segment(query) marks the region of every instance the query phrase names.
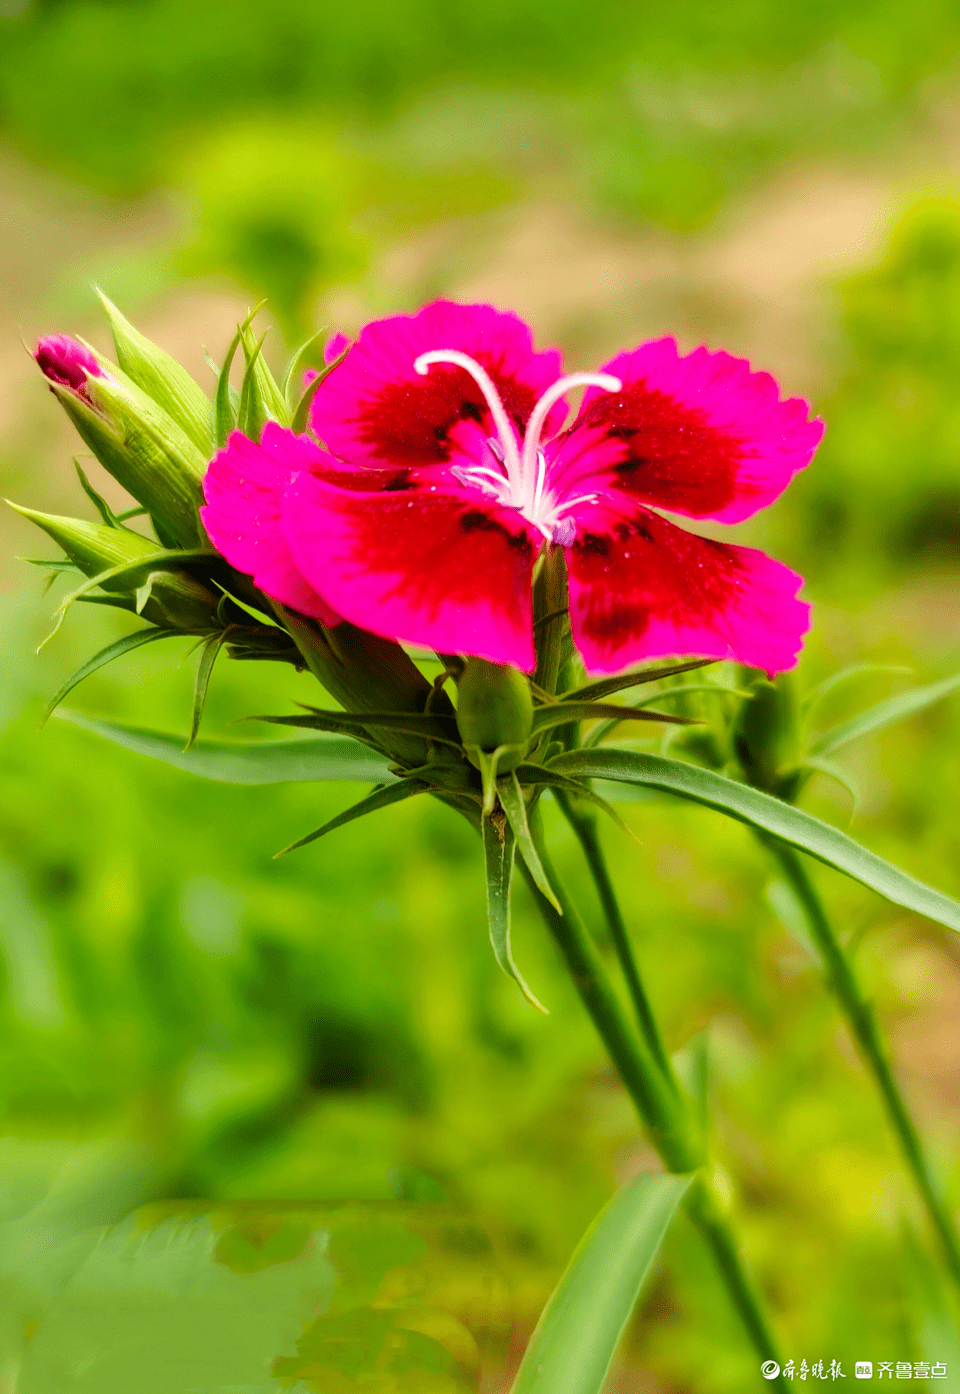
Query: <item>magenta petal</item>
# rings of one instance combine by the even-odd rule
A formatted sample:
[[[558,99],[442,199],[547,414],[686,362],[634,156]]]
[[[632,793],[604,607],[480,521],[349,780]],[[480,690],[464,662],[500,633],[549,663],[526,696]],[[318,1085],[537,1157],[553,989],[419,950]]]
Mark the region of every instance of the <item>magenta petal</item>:
[[[304,471],[290,485],[285,500],[284,523],[291,550],[303,575],[323,588],[325,596],[345,618],[383,637],[442,650],[472,654],[529,671],[534,667],[531,585],[532,571],[540,540],[516,512],[450,491],[426,487],[372,494],[338,487]]]
[[[748,361],[702,348],[680,357],[674,338],[663,338],[618,356],[602,368],[622,380],[623,391],[611,394],[589,389],[576,422],[552,450],[551,484],[564,497],[583,493],[586,481],[627,495],[636,500],[688,516],[732,523],[743,520],[776,499],[797,471],[808,465],[823,435],[823,422],[808,419],[809,405],[799,397],[781,400],[776,382],[769,374],[750,371]]]
[[[86,388],[88,376],[103,377],[104,373],[93,353],[82,344],[66,335],[56,334],[42,337],[38,343],[34,358],[44,375],[53,382],[68,387],[82,396],[89,398]]]
[[[324,467],[324,454],[309,440],[271,423],[265,426],[259,447],[238,431],[231,434],[226,446],[212,459],[203,482],[206,505],[199,511],[213,545],[238,570],[251,576],[262,592],[292,609],[316,618],[330,628],[342,619],[300,572],[289,550],[281,522],[282,498],[290,479],[300,471]]]
[[[517,316],[482,305],[460,305],[440,299],[412,316],[402,315],[368,323],[351,346],[345,360],[319,387],[311,408],[311,428],[333,454],[353,464],[420,466],[447,462],[453,449],[450,437],[460,422],[480,422],[487,437],[496,435],[482,391],[464,369],[450,365],[433,365],[424,377],[416,373],[413,362],[428,350],[455,349],[475,359],[489,373],[520,436],[539,396],[561,375],[560,351],[534,352],[530,328]],[[549,419],[549,432],[556,432],[564,420],[565,408],[558,403]],[[347,342],[338,336],[338,349]]]
[[[647,659],[688,656],[731,659],[774,673],[794,667],[809,623],[810,606],[795,597],[803,582],[798,574],[758,550],[716,542],[687,532],[646,509],[637,509],[631,517],[615,519],[588,506],[579,510],[577,539],[567,553],[570,613],[573,637],[590,672],[611,673]],[[589,512],[597,514],[591,531]]]

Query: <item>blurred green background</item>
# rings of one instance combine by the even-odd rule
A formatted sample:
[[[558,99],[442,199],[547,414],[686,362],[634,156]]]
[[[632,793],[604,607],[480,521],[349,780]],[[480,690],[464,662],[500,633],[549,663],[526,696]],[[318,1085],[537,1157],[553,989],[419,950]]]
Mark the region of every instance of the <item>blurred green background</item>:
[[[0,4],[0,471],[3,494],[47,511],[80,513],[70,432],[21,345],[43,332],[80,333],[106,348],[92,283],[210,385],[201,345],[218,357],[246,305],[269,296],[273,361],[314,326],[346,329],[442,293],[517,309],[578,368],[661,332],[743,354],[813,400],[829,429],[816,463],[770,512],[736,532],[804,571],[816,618],[800,674],[806,687],[848,662],[906,665],[923,681],[960,668],[960,11],[952,0],[730,0],[596,0],[351,0],[350,4],[197,0],[3,0]],[[47,556],[50,546],[12,514],[3,518],[0,851],[0,1392],[13,1394],[26,1341],[63,1273],[44,1257],[146,1202],[170,1197],[449,1200],[471,1206],[493,1233],[515,1296],[514,1358],[578,1236],[617,1183],[654,1162],[521,888],[515,953],[551,1016],[539,1018],[497,970],[486,941],[479,852],[468,831],[440,806],[415,800],[277,864],[271,853],[348,802],[348,788],[220,789],[102,745],[61,723],[36,732],[43,701],[89,653],[130,627],[100,610],[77,613],[37,659],[54,600],[12,555]],[[795,1359],[943,1360],[960,1390],[957,1317],[929,1264],[930,1243],[869,1083],[746,830],[660,798],[627,807],[640,849],[612,827],[607,838],[628,918],[672,1049],[709,1031],[719,1162],[752,1263]],[[954,1204],[960,1203],[960,953],[947,934],[826,873],[819,878],[892,1038],[898,1068]],[[854,747],[845,759],[861,790],[852,833],[926,880],[960,895],[959,701]],[[674,1230],[610,1386],[624,1394],[711,1394],[761,1383],[703,1249],[682,1221]],[[170,662],[170,646],[124,659],[70,698],[77,707],[183,731],[193,675]],[[204,729],[305,696],[306,678],[223,662],[215,676]],[[878,673],[836,693],[824,722],[909,681]],[[849,796],[817,779],[806,806],[845,827]],[[550,821],[559,861],[598,922],[570,836]]]

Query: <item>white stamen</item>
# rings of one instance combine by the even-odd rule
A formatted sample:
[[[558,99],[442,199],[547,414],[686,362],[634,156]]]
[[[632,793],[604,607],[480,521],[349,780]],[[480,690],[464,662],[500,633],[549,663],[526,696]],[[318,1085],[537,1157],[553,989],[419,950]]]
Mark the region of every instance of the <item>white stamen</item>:
[[[575,387],[597,387],[608,392],[620,392],[622,381],[607,373],[574,373],[561,378],[547,389],[537,402],[531,414],[520,450],[511,423],[495,385],[482,366],[466,354],[454,349],[441,349],[422,354],[414,362],[415,372],[424,376],[433,363],[448,363],[463,368],[480,387],[497,431],[497,437],[488,439],[487,446],[495,460],[503,465],[505,474],[487,465],[454,466],[450,472],[461,485],[472,487],[506,507],[517,509],[543,536],[547,542],[563,546],[571,545],[576,535],[576,521],[563,515],[579,504],[599,502],[601,495],[589,492],[558,504],[548,486],[546,454],[540,447],[540,437],[551,409],[558,400]]]
[[[414,370],[421,375],[426,375],[431,364],[449,363],[462,368],[469,373],[480,388],[490,410],[504,454],[504,463],[511,482],[519,485],[521,477],[520,458],[513,429],[494,383],[480,364],[464,353],[451,349],[441,349],[422,354],[414,361]]]
[[[567,510],[581,503],[591,503],[598,502],[600,497],[597,493],[589,493],[569,500],[557,506],[554,510],[554,515],[558,516]]]
[[[609,392],[620,392],[623,381],[611,375],[596,373],[575,373],[566,376],[551,385],[537,401],[526,428],[520,465],[520,476],[525,486],[525,493],[533,494],[535,486],[535,466],[542,430],[548,415],[555,403],[574,387],[585,386],[595,386]]]

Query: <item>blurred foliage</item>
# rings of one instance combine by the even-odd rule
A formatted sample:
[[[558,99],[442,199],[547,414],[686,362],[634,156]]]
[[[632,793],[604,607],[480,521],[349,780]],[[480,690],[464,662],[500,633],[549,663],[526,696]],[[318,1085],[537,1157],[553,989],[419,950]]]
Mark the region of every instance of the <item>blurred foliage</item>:
[[[40,1314],[64,1297],[89,1254],[129,1233],[104,1229],[163,1197],[291,1202],[447,1203],[471,1208],[492,1232],[522,1337],[576,1242],[617,1181],[652,1165],[632,1115],[521,888],[514,952],[550,1017],[537,1016],[496,968],[485,936],[480,849],[451,812],[419,800],[278,863],[271,853],[345,805],[351,792],[331,787],[219,788],[106,746],[61,723],[35,731],[45,700],[84,658],[131,626],[104,611],[78,613],[38,662],[31,653],[48,626],[33,571],[5,596],[0,621],[0,1390],[9,1394]],[[950,77],[960,13],[949,0],[707,4],[496,0],[250,6],[246,0],[46,0],[0,16],[0,122],[7,142],[68,178],[124,194],[173,185],[186,195],[197,220],[165,254],[165,276],[224,273],[272,301],[288,337],[300,334],[320,290],[353,277],[378,243],[410,227],[495,206],[540,188],[681,231],[703,227],[733,197],[788,161],[837,152],[881,158]],[[960,1369],[956,1316],[930,1262],[931,1246],[879,1111],[784,895],[743,828],[653,796],[624,808],[642,843],[607,834],[619,892],[671,1049],[707,1033],[719,1164],[752,1263],[794,1357],[937,1359]],[[785,557],[811,577],[818,623],[797,682],[802,692],[847,661],[908,665],[922,681],[960,669],[950,605],[957,600],[960,206],[947,193],[908,212],[879,263],[842,287],[843,334],[819,368],[835,386],[817,405],[830,426],[816,465],[790,489],[771,523]],[[954,1203],[960,1203],[955,1137],[956,945],[826,871],[817,877],[887,1023]],[[854,833],[932,884],[960,893],[956,765],[960,704],[955,698],[843,752],[862,795]],[[670,1390],[742,1394],[756,1370],[695,1231],[679,1222],[630,1339],[629,1357]],[[72,702],[122,719],[186,733],[191,678],[158,652],[144,651],[92,679]],[[209,734],[226,733],[233,718],[303,698],[310,680],[268,665],[220,663],[207,706]],[[828,695],[815,714],[822,729],[905,681],[876,672]],[[0,449],[19,498],[52,449],[40,426]],[[803,803],[841,826],[851,814],[844,791],[815,775]],[[558,865],[569,880],[585,884],[572,836],[550,819]],[[916,593],[889,589],[883,623],[863,618],[879,593],[908,579]],[[298,1336],[306,1360],[321,1338],[305,1319]],[[585,904],[601,938],[599,908],[584,888]],[[140,1222],[175,1225],[182,1208]]]
[[[818,563],[846,575],[855,556],[867,564],[860,584],[873,586],[890,574],[918,564],[956,566],[960,559],[960,334],[960,201],[945,196],[921,200],[898,224],[882,264],[852,277],[841,287],[845,338],[840,386],[821,408],[830,425],[816,468],[798,483],[797,500],[805,526],[807,547],[816,555]]]

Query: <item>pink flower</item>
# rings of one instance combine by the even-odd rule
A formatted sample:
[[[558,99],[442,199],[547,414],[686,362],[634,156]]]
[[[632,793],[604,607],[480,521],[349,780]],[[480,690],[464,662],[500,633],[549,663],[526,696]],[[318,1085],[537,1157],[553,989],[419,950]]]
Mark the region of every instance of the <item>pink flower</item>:
[[[325,448],[274,425],[266,427],[259,448],[236,433],[208,468],[202,517],[216,547],[269,595],[328,624],[336,615],[388,638],[477,655],[529,671],[534,667],[531,577],[543,547],[562,547],[568,571],[571,632],[589,671],[614,672],[641,660],[678,655],[731,658],[773,673],[793,666],[809,623],[809,606],[796,598],[802,578],[757,550],[709,540],[678,527],[654,509],[733,524],[772,502],[812,457],[824,431],[800,398],[781,400],[775,380],[727,354],[700,348],[683,357],[670,337],[613,358],[600,372],[563,376],[559,351],[534,352],[529,328],[513,314],[438,300],[417,313],[369,323],[313,399],[311,426]],[[573,425],[563,431],[567,391],[588,387]]]
[[[45,336],[39,340],[34,356],[41,370],[48,379],[71,389],[89,400],[89,395],[86,388],[87,376],[102,377],[104,373],[92,352],[78,342],[63,334]]]

